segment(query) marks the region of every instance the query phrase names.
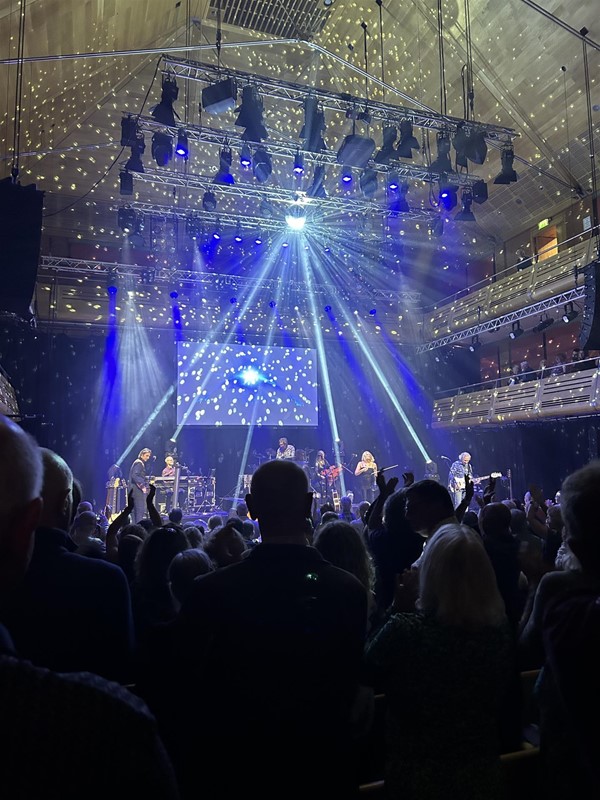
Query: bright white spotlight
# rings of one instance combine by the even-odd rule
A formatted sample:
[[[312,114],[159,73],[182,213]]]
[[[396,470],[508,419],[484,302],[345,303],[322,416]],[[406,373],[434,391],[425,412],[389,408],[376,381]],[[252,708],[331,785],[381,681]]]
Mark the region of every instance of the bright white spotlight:
[[[248,367],[241,371],[241,378],[244,384],[251,386],[256,385],[260,379],[260,374],[254,367]]]
[[[300,205],[293,205],[288,211],[285,218],[287,224],[290,229],[297,232],[303,230],[306,222],[306,216],[305,211]]]

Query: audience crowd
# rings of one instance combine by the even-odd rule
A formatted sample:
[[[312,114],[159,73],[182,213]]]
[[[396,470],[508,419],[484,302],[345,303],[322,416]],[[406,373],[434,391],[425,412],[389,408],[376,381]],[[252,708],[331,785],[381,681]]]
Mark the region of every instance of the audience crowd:
[[[551,502],[533,485],[523,498],[496,502],[494,479],[477,498],[468,479],[465,500],[456,509],[447,490],[435,480],[377,474],[377,498],[354,507],[351,496],[341,497],[341,508],[316,507],[304,471],[285,459],[264,463],[253,475],[249,495],[229,514],[186,520],[178,508],[165,519],[156,510],[152,488],[146,496],[146,517],[133,525],[134,498],[120,514],[94,508],[61,455],[41,447],[13,421],[0,416],[0,722],[2,783],[7,798],[98,798],[110,795],[150,798],[229,798],[258,795],[265,800],[352,800],[368,780],[381,779],[385,797],[412,800],[500,800],[509,796],[505,754],[536,752],[536,798],[600,796],[598,759],[600,698],[595,681],[595,642],[600,636],[600,536],[595,531],[600,462],[592,462],[568,477]],[[535,673],[535,720],[524,729],[522,674]],[[366,774],[367,752],[381,724],[380,774]],[[384,698],[385,722],[374,712]]]

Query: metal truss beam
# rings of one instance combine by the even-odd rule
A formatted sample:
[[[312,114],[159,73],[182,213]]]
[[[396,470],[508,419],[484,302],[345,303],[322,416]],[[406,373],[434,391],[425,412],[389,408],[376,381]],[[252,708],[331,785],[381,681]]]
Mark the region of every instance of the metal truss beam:
[[[525,319],[531,316],[542,313],[557,306],[580,300],[584,297],[584,287],[582,286],[514,311],[452,334],[447,335],[426,343],[418,345],[416,349],[416,353],[423,353],[449,345],[487,332],[494,331],[505,325]]]
[[[237,131],[185,124],[185,129],[189,140],[213,144],[220,147],[229,146],[242,147],[245,143],[256,147],[260,143],[247,143]],[[302,149],[298,143],[270,140],[262,145],[273,156],[293,159],[299,151],[307,161],[324,165],[340,166],[337,160],[337,154],[331,151],[314,152]],[[394,173],[399,179],[421,181],[432,183],[440,180],[440,174],[432,171],[425,165],[418,165],[397,160],[391,161],[389,165],[380,164],[370,160],[368,167],[379,173],[385,174]],[[167,133],[176,138],[179,128],[166,126],[147,116],[140,116],[137,121],[141,131]],[[472,173],[451,173],[452,183],[461,187],[471,187],[482,178]],[[165,170],[165,174],[173,174],[171,170]],[[126,112],[122,112],[124,116],[131,116]]]
[[[270,186],[256,186],[252,184],[245,184],[241,187],[234,184],[214,184],[212,176],[207,177],[189,173],[177,172],[170,170],[145,170],[145,173],[136,173],[136,180],[147,182],[203,191],[209,190],[219,195],[230,197],[237,201],[242,193],[244,197],[259,200],[266,200],[280,205],[281,214],[274,227],[280,227],[285,213],[291,204],[300,201],[306,212],[309,219],[315,212],[320,216],[346,214],[353,213],[385,218],[392,214],[387,205],[369,201],[338,197],[312,198],[305,192]],[[415,208],[401,214],[403,218],[427,222],[432,221],[434,214],[433,210]],[[256,220],[260,225],[265,219],[261,216],[256,216]],[[214,217],[223,218],[217,211],[209,213]]]
[[[309,96],[317,99],[323,108],[344,113],[350,109],[367,109],[371,117],[386,123],[399,125],[400,120],[408,117],[415,126],[436,130],[455,127],[461,122],[467,127],[485,131],[486,137],[492,140],[515,138],[518,134],[514,129],[501,126],[474,121],[466,123],[461,119],[428,111],[400,106],[353,96],[346,93],[340,93],[270,77],[224,67],[219,68],[213,64],[188,60],[165,54],[162,61],[165,66],[163,71],[175,76],[208,84],[231,77],[242,83],[253,83],[259,87],[261,95],[300,104]]]
[[[216,273],[199,273],[191,270],[160,268],[156,265],[139,266],[135,265],[82,259],[73,259],[50,256],[42,256],[40,262],[40,275],[47,273],[66,277],[97,276],[107,276],[111,274],[140,277],[141,272],[151,269],[155,271],[157,284],[172,284],[176,282],[192,283],[211,291],[230,286],[242,290],[264,289],[274,293],[284,283],[294,293],[307,294],[309,290],[306,283],[282,278],[272,279]],[[369,290],[357,283],[352,289],[352,296],[356,299],[371,299],[375,298],[390,299],[390,291],[377,289]],[[344,296],[340,288],[330,284],[312,283],[311,290],[318,294]],[[392,297],[399,302],[411,304],[419,303],[421,298],[420,292],[398,291]]]

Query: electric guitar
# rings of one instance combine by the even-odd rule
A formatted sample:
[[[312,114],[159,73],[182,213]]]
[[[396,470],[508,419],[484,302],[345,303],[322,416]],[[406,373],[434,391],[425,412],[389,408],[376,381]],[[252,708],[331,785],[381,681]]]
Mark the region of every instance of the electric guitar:
[[[465,490],[465,479],[460,477],[452,477],[449,482],[448,487],[451,491],[461,491]],[[476,485],[487,479],[495,479],[503,477],[501,472],[492,472],[490,474],[471,478],[472,483]]]

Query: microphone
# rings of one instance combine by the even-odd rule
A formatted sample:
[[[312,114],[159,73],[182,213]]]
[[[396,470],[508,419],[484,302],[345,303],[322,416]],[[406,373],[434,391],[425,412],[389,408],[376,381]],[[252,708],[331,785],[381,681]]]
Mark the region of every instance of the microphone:
[[[452,461],[451,460],[449,457],[442,455],[441,454],[440,458],[448,461]]]

